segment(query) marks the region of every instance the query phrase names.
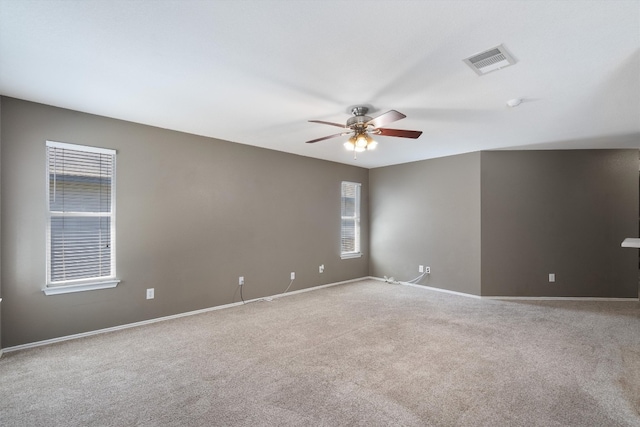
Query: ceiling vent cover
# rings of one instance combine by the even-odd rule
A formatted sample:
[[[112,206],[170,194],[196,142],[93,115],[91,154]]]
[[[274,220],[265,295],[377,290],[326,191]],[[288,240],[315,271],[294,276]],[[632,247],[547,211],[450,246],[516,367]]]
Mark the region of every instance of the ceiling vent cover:
[[[474,55],[463,60],[471,69],[479,75],[483,75],[503,68],[512,65],[516,63],[515,59],[507,52],[503,45],[498,46]]]

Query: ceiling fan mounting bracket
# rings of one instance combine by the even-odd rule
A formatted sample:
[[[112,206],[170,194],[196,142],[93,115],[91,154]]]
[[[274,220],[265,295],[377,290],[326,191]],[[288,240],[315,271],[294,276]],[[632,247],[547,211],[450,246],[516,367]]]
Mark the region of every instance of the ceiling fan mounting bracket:
[[[367,113],[369,109],[368,107],[364,106],[356,106],[351,111],[354,116],[365,116]]]

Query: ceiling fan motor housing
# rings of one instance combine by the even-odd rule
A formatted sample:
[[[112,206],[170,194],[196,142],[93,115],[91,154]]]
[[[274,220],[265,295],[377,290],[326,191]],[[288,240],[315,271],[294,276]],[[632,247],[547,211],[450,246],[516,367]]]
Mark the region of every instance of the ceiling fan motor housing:
[[[368,122],[372,120],[372,118],[366,115],[368,108],[363,106],[359,106],[352,109],[352,114],[355,115],[347,120],[346,126],[353,129],[365,129]]]

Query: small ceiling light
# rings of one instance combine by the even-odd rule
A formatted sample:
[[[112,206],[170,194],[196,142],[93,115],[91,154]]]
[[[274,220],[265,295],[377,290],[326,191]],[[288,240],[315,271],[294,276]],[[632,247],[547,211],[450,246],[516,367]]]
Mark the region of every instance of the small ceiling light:
[[[355,144],[356,148],[359,148],[366,149],[369,142],[367,137],[366,134],[360,134],[356,136],[355,140]]]
[[[519,106],[522,102],[523,100],[520,98],[513,98],[515,99],[511,99],[506,102],[507,106],[511,107],[512,108]]]

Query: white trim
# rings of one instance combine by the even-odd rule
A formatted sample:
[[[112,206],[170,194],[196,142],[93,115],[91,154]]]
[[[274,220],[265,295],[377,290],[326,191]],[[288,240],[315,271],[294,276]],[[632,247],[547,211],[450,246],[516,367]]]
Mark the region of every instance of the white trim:
[[[268,301],[269,298],[273,299],[282,297],[321,289],[368,279],[368,276],[359,278],[307,288],[280,294],[269,297],[263,297],[245,301],[245,303],[241,302],[236,302],[218,306],[161,317],[107,328],[45,340],[5,348],[1,350],[7,353],[31,348],[38,347],[99,334],[117,331],[173,319],[224,309],[243,305],[247,303],[261,301]]]
[[[117,150],[104,148],[88,146],[83,145],[66,143],[47,140],[45,146],[50,147],[65,149],[103,154],[114,155],[118,152],[115,151]]]
[[[419,288],[428,290],[433,291],[461,296],[471,298],[480,299],[483,297],[473,294],[465,293],[439,288],[422,285],[406,282],[398,282],[401,284],[407,286]]]
[[[499,296],[483,296],[482,299],[497,300],[513,300],[536,301],[585,301],[583,302],[591,301],[595,301],[618,302],[624,301],[628,302],[639,301],[639,298],[635,298],[631,297],[627,298],[601,297],[521,297]]]
[[[46,140],[46,166],[45,170],[46,176],[46,228],[45,232],[46,244],[45,286],[43,290],[46,295],[53,295],[67,293],[109,288],[117,286],[116,271],[116,171],[117,151],[112,149],[73,144]],[[110,212],[94,212],[52,211],[50,204],[50,178],[51,174],[49,161],[50,152],[49,147],[76,151],[102,154],[112,156],[112,161],[110,190],[111,188]],[[77,217],[81,218],[92,217],[102,217],[110,219],[110,276],[94,277],[75,280],[53,282],[51,267],[51,223],[53,217]],[[65,286],[69,289],[65,291],[58,290],[57,286]]]
[[[114,288],[121,282],[117,278],[112,280],[108,280],[97,282],[88,283],[82,284],[71,285],[49,286],[42,289],[45,295],[54,295],[87,291],[103,289]]]
[[[361,256],[361,202],[362,184],[357,182],[347,181],[341,181],[341,226],[340,231],[341,259],[357,258]],[[342,244],[343,234],[342,221],[346,220],[354,220],[354,252],[342,252]],[[353,186],[355,194],[354,212],[354,216],[344,216],[342,199],[345,197],[344,194],[345,184]]]
[[[621,247],[640,248],[640,238],[625,238],[623,242],[621,243]]]
[[[315,286],[315,287],[306,288],[285,293],[278,294],[270,297],[263,297],[248,301],[246,302],[261,300],[265,300],[269,298],[274,299],[290,295],[293,295],[321,289],[341,285],[356,282],[368,279],[370,277],[362,277],[360,278],[352,279],[344,281],[336,282],[328,284]]]
[[[192,311],[137,322],[71,335],[4,348],[0,350],[0,358],[3,352],[8,353],[21,350],[38,347],[99,334],[117,331],[193,315],[244,305],[241,301],[233,303]],[[638,298],[575,298],[563,297],[559,298],[555,297],[482,297],[475,295],[426,286],[413,284],[405,282],[396,282],[403,285],[423,289],[479,299],[514,300],[577,300],[582,301],[586,300],[593,301],[638,301]],[[293,291],[279,294],[268,297],[263,297],[245,301],[245,303],[264,301],[268,301],[274,299],[340,285],[366,280],[386,281],[382,278],[371,276],[365,277],[357,278]]]
[[[361,252],[351,252],[349,253],[345,253],[341,254],[341,259],[350,259],[363,257]]]
[[[388,283],[393,283],[427,290],[445,293],[461,296],[479,299],[483,297],[477,295],[448,290],[446,289],[438,288],[407,282],[399,281],[389,282],[383,278],[381,278],[370,276],[369,278],[373,280],[382,281]]]
[[[396,282],[399,284],[415,287],[428,290],[446,293],[479,299],[496,300],[504,300],[543,301],[595,301],[618,302],[629,302],[640,301],[640,299],[631,297],[627,298],[589,297],[525,297],[503,296],[481,296],[438,288],[405,282]],[[384,278],[370,277],[370,279],[386,282]]]
[[[115,278],[117,274],[116,269],[117,250],[116,235],[116,225],[117,217],[116,213],[117,168],[117,160],[116,151],[113,150],[111,185],[111,211],[112,215],[110,219],[111,253],[111,273]]]

